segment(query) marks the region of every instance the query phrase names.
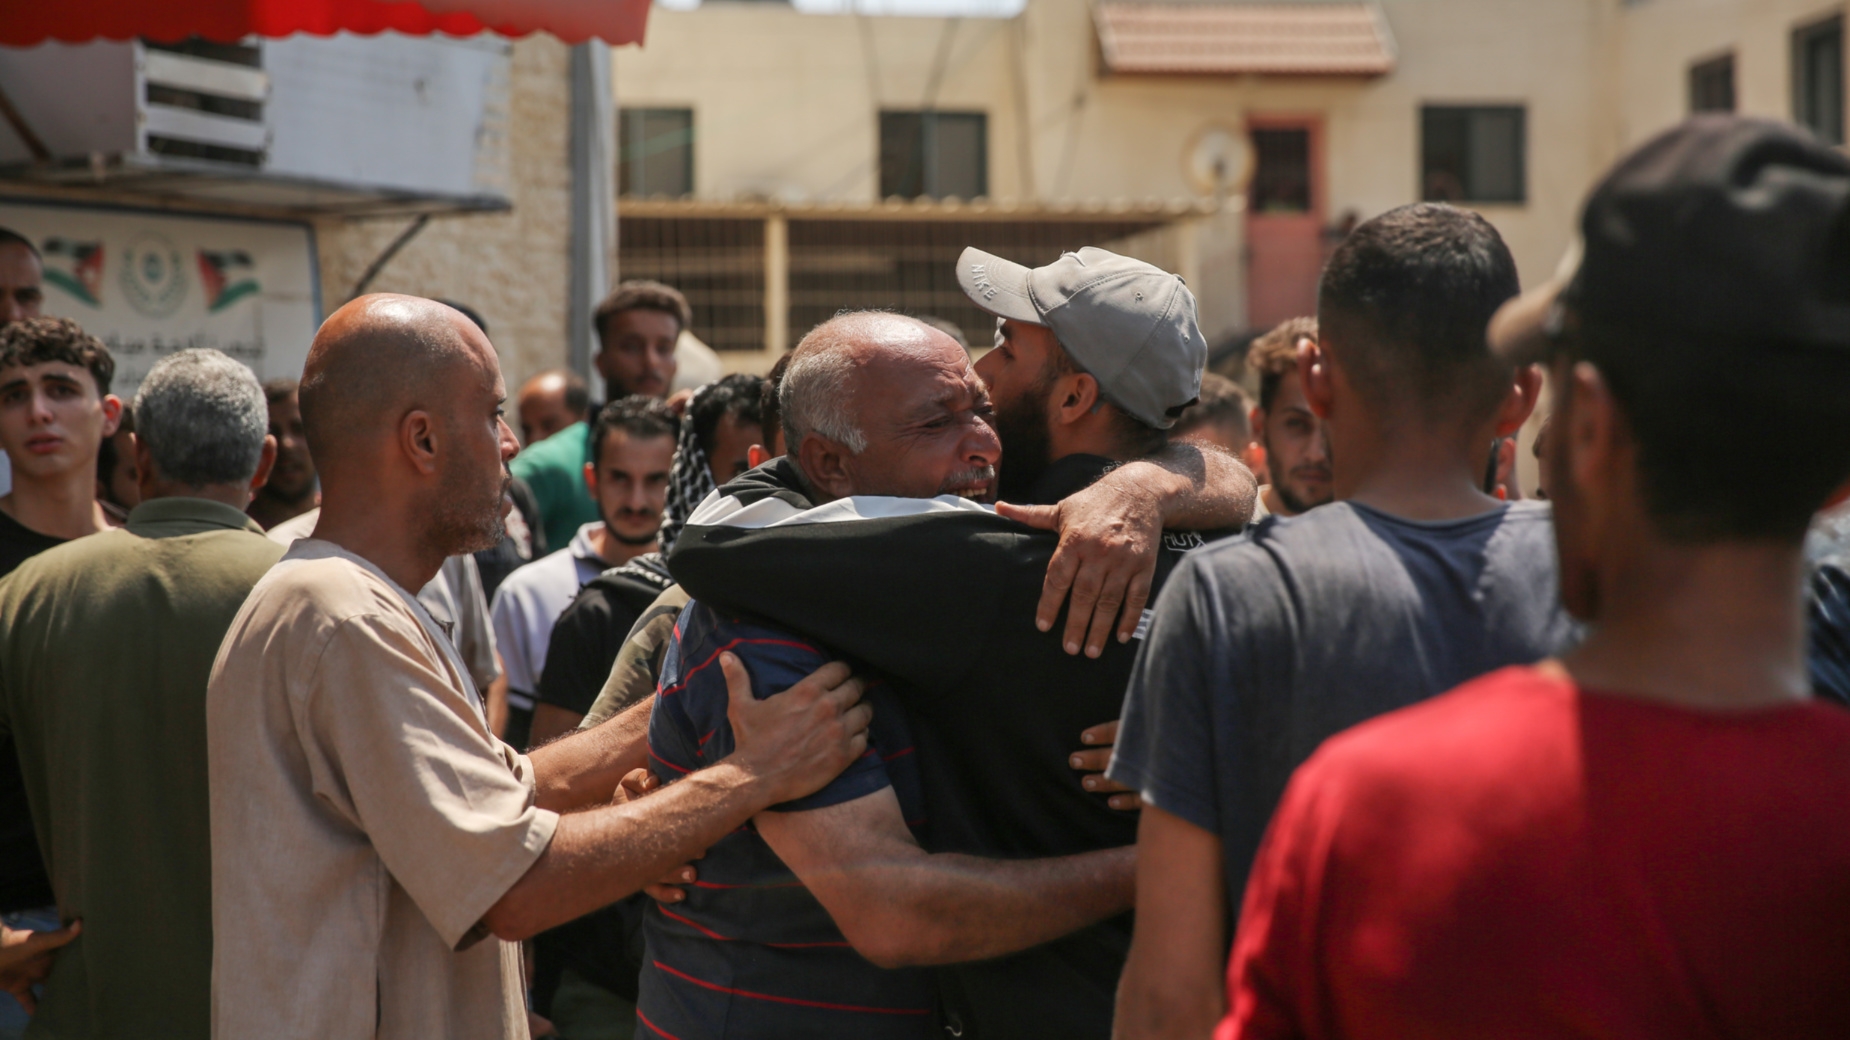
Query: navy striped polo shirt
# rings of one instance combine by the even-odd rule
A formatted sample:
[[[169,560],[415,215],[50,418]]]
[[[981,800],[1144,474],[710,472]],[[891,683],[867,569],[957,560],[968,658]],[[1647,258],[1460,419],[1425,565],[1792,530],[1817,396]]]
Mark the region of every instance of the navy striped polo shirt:
[[[645,1034],[675,1040],[843,1036],[881,1040],[920,1040],[933,1034],[935,997],[930,973],[919,969],[882,970],[855,953],[824,909],[749,823],[717,842],[697,864],[698,878],[681,904],[651,906],[643,923],[646,945],[637,1015]],[[835,657],[824,649],[786,631],[724,615],[695,601],[682,612],[665,656],[648,738],[651,769],[667,784],[726,757],[735,747],[727,715],[728,691],[718,654],[731,650],[745,665],[758,699],[780,693]],[[868,752],[815,794],[773,807],[778,812],[804,811],[849,802],[891,786],[914,831],[924,824],[916,759],[900,707],[885,686],[876,685],[866,693],[874,709]]]

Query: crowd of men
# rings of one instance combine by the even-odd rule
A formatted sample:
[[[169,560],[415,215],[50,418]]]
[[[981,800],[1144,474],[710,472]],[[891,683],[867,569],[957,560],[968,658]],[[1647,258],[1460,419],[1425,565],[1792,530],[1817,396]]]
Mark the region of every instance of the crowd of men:
[[[71,320],[41,316],[37,248],[0,229],[0,437],[14,480],[0,504],[0,979],[0,1037],[47,1037],[1068,1038],[1845,1036],[1850,1022],[1850,701],[1850,523],[1827,511],[1850,495],[1850,158],[1781,123],[1707,115],[1624,157],[1588,197],[1576,247],[1554,281],[1521,295],[1511,252],[1484,217],[1442,204],[1410,204],[1361,223],[1332,251],[1316,309],[1255,339],[1244,357],[1256,395],[1208,367],[1190,288],[1153,265],[1088,246],[1036,268],[969,248],[955,277],[996,331],[978,359],[946,323],[883,311],[844,312],[814,329],[772,370],[671,393],[689,302],[669,285],[626,281],[596,311],[603,405],[577,373],[544,371],[510,394],[482,317],[458,303],[379,293],[343,305],[318,330],[300,378],[268,381],[211,349],[162,357],[125,406],[108,349]],[[1546,382],[1550,413],[1534,449],[1544,478],[1525,498],[1514,453]]]

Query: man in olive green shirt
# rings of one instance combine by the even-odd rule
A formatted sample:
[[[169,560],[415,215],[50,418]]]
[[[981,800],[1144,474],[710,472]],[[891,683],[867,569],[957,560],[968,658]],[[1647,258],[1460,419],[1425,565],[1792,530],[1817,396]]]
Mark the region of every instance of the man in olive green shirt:
[[[152,368],[134,403],[141,501],[123,528],[70,542],[30,559],[0,584],[0,725],[17,741],[31,813],[63,920],[82,919],[81,937],[57,953],[28,1036],[83,1037],[116,1036],[209,1037],[212,930],[205,701],[207,681],[222,639],[250,589],[283,553],[242,510],[275,460],[263,391],[249,369],[215,350],[185,350]]]

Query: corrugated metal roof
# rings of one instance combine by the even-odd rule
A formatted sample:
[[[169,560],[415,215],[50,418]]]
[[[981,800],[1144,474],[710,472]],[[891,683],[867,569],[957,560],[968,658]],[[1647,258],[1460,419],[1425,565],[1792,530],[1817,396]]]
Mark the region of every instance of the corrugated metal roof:
[[[1094,10],[1106,70],[1120,74],[1229,75],[1245,74],[1375,76],[1393,71],[1393,46],[1382,11],[1373,3],[1246,3],[1224,2],[1171,3],[1101,2]]]

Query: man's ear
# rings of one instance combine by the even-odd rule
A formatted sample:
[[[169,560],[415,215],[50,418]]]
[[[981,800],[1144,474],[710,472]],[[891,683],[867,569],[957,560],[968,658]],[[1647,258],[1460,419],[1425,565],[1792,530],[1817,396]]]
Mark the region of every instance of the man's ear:
[[[1582,361],[1571,366],[1560,392],[1574,395],[1566,408],[1558,411],[1550,430],[1550,451],[1564,453],[1562,459],[1567,464],[1557,468],[1575,483],[1580,500],[1595,513],[1604,513],[1615,466],[1620,464],[1621,421],[1616,401],[1602,376],[1592,364]]]
[[[775,457],[761,444],[753,444],[748,449],[748,468],[756,468]]]
[[[266,484],[272,471],[278,452],[278,441],[274,435],[266,435],[258,466],[250,482],[249,489],[253,495]]]
[[[1500,406],[1494,435],[1499,438],[1511,436],[1527,421],[1538,401],[1543,381],[1542,371],[1538,365],[1526,365],[1515,370],[1513,383]]]
[[[120,397],[113,394],[108,394],[103,396],[101,403],[104,420],[101,437],[106,438],[113,436],[120,427],[121,417],[125,407]]]
[[[1054,399],[1048,403],[1048,411],[1054,422],[1061,425],[1067,425],[1079,421],[1092,412],[1100,401],[1100,390],[1096,378],[1088,373],[1078,372],[1063,377],[1054,383]]]
[[[847,497],[853,493],[853,480],[846,463],[850,455],[843,446],[818,434],[809,433],[804,438],[796,454],[799,467],[809,482],[816,490],[833,498]]]
[[[582,474],[586,489],[595,501],[597,491],[596,468],[595,462],[586,462],[583,467]]]
[[[436,456],[439,445],[437,422],[434,416],[422,409],[415,409],[405,414],[400,423],[399,430],[401,450],[410,464],[421,473],[434,476],[438,469]]]
[[[1319,419],[1330,419],[1334,397],[1334,379],[1328,356],[1318,342],[1306,338],[1299,343],[1297,359],[1300,383],[1310,409]]]

